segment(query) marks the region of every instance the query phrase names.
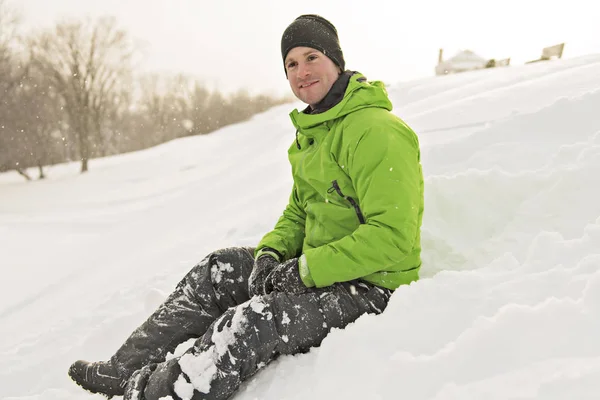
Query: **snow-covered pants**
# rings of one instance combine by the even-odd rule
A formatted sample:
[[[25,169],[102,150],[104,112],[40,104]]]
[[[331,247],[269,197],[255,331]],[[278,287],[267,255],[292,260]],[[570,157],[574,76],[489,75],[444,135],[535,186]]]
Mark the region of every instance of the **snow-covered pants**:
[[[190,271],[167,299],[128,339],[112,358],[113,363],[127,376],[148,364],[160,363],[151,375],[144,391],[144,400],[157,400],[168,395],[177,400],[227,399],[237,390],[242,382],[281,354],[294,354],[308,351],[311,347],[318,346],[332,328],[342,328],[366,313],[381,313],[387,305],[392,291],[360,281],[343,282],[322,289],[312,288],[301,294],[274,292],[264,296],[249,297],[247,282],[253,266],[253,248],[227,248],[210,254]],[[193,337],[199,337],[192,348],[179,357],[163,362],[168,352],[172,352],[178,344]]]

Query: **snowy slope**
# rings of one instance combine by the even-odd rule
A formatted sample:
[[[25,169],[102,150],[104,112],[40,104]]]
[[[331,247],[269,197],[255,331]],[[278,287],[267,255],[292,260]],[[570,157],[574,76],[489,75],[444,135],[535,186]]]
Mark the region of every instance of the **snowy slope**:
[[[236,400],[265,399],[597,399],[600,391],[600,221],[600,54],[581,58],[459,74],[392,85],[389,90],[397,114],[407,121],[420,136],[426,193],[423,239],[423,280],[397,291],[383,316],[365,316],[346,329],[333,331],[320,348],[303,355],[281,358],[252,379],[236,396]],[[130,331],[143,320],[194,263],[212,250],[224,246],[254,244],[272,227],[286,203],[291,181],[285,153],[295,134],[286,114],[301,103],[277,107],[248,121],[207,136],[182,139],[141,152],[92,161],[90,173],[81,177],[75,164],[51,167],[48,181],[27,183],[14,173],[0,174],[0,399],[17,400],[102,399],[84,392],[69,381],[65,371],[74,359],[107,359]]]

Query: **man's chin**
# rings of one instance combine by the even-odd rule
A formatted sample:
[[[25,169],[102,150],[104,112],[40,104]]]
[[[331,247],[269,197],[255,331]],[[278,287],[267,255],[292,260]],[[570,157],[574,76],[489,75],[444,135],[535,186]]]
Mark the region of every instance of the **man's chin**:
[[[313,106],[319,103],[324,97],[310,96],[305,96],[300,100],[305,104]]]

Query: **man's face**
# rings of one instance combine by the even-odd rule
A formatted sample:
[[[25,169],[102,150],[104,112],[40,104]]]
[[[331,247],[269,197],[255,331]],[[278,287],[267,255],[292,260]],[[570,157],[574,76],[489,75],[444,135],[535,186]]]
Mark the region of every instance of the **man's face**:
[[[285,67],[289,83],[294,94],[301,101],[312,106],[320,102],[325,96],[338,78],[340,70],[332,60],[327,57],[320,51],[307,47],[294,47],[287,55],[285,61]]]

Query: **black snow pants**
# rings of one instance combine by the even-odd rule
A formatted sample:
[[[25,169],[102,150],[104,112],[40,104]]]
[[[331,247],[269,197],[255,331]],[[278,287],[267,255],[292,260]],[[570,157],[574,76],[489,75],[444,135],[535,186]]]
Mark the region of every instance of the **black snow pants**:
[[[210,254],[191,270],[177,286],[175,290],[143,324],[135,330],[110,360],[126,378],[137,370],[149,364],[158,363],[143,391],[145,400],[157,400],[168,395],[175,399],[227,399],[238,389],[241,383],[281,354],[297,354],[319,345],[332,328],[342,328],[366,313],[381,313],[387,305],[392,291],[360,281],[338,283],[326,288],[312,288],[301,294],[274,292],[264,296],[249,297],[247,284],[253,265],[253,248],[225,248]],[[191,338],[198,338],[193,347],[181,356],[165,361],[165,356],[179,344]]]

